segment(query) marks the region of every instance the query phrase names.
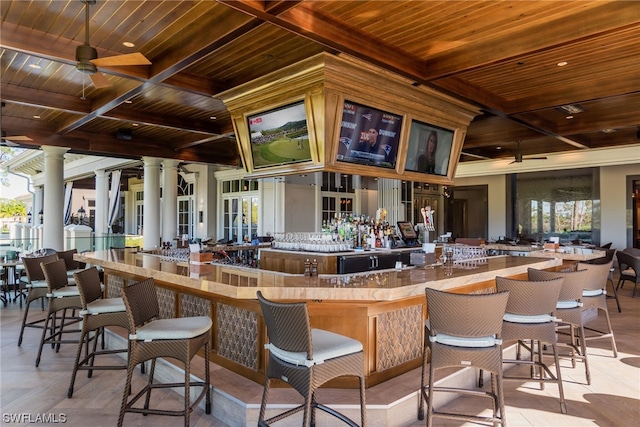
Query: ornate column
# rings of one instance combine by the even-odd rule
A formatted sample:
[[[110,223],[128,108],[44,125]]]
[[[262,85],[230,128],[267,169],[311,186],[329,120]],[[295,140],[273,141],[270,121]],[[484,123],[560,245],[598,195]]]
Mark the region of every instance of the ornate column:
[[[163,172],[162,177],[162,242],[172,242],[177,235],[177,184],[178,180],[177,175],[178,173],[177,168],[180,161],[174,160],[166,159],[162,161],[162,168]]]
[[[143,249],[147,250],[159,247],[160,243],[160,166],[161,162],[160,159],[151,157],[143,157],[144,167],[144,197],[143,206],[144,212],[143,235]]]
[[[44,212],[42,247],[55,249],[60,251],[64,249],[64,155],[69,148],[48,146],[41,147],[45,154],[44,159],[44,170],[45,182],[43,214]]]

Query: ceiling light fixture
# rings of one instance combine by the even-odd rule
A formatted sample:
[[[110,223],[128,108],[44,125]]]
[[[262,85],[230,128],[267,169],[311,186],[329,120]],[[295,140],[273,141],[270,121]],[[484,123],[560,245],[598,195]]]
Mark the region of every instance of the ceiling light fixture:
[[[616,132],[616,129],[610,128],[605,128],[607,129],[602,129],[602,133],[608,134]]]
[[[212,120],[216,120],[218,118],[215,116],[210,116],[211,121]]]
[[[41,66],[38,64],[29,64],[29,67],[33,69],[41,69]]]
[[[572,115],[578,114],[586,111],[586,109],[580,105],[578,104],[566,104],[568,105],[563,105],[557,108],[559,110],[565,113]]]
[[[135,44],[131,42],[126,41],[122,43],[123,45],[124,46],[130,48],[135,47]]]
[[[39,115],[33,115],[33,118],[35,119],[39,119],[42,117]]]
[[[565,118],[568,120],[572,119],[575,117],[572,115],[567,115]]]
[[[132,102],[131,100],[125,100],[124,103],[129,104],[133,103]]]
[[[567,61],[562,61],[555,64],[559,67],[563,67],[569,64],[568,63]]]

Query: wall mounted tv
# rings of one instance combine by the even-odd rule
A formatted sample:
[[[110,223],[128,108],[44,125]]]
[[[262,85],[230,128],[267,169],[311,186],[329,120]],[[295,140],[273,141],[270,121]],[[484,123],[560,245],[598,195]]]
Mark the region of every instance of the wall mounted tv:
[[[454,131],[412,119],[409,134],[407,156],[405,166],[405,171],[411,171],[442,176],[447,176],[448,172],[454,137]]]
[[[339,140],[336,158],[338,162],[350,163],[367,166],[372,166],[395,169],[398,153],[401,132],[403,120],[403,116],[350,101],[345,99],[343,105],[340,125]]]
[[[247,121],[250,139],[252,169],[254,170],[278,166],[312,161],[312,151],[314,147],[311,143],[304,100],[280,106],[247,116]]]
[[[408,120],[408,134],[403,149],[403,157],[399,163],[399,167],[404,178],[412,181],[448,185],[453,183],[453,179],[462,148],[465,134],[464,130],[457,126],[447,127],[446,121],[439,121],[438,125],[417,119],[411,116]]]

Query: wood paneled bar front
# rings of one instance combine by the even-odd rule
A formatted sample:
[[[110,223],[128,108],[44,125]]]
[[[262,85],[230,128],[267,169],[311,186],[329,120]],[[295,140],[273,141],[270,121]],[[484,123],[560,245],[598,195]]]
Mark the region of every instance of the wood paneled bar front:
[[[426,287],[457,292],[488,292],[495,286],[495,276],[524,278],[528,267],[543,269],[555,268],[563,263],[560,259],[550,258],[499,256],[468,262],[449,269],[438,267],[418,268],[414,267],[344,275],[321,275],[312,277],[224,265],[195,264],[157,255],[120,249],[78,254],[75,259],[104,268],[107,297],[119,297],[122,287],[144,278],[153,277],[157,286],[162,317],[207,315],[212,317],[212,361],[262,385],[268,355],[263,347],[268,335],[255,294],[259,289],[267,298],[282,301],[304,301],[308,304],[312,326],[329,330],[355,338],[363,343],[365,354],[365,371],[367,388],[420,366],[423,346],[423,326],[426,315],[426,302],[424,291]],[[358,387],[356,382],[346,378],[330,383],[331,387]]]

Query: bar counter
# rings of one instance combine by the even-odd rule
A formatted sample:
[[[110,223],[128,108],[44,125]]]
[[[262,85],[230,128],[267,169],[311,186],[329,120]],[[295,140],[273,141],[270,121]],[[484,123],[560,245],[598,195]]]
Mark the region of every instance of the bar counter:
[[[425,287],[458,292],[486,292],[494,286],[496,276],[526,278],[526,268],[550,269],[562,265],[562,260],[555,258],[497,256],[479,260],[468,260],[451,269],[441,267],[412,267],[346,275],[321,275],[313,277],[226,265],[198,264],[168,259],[158,255],[132,252],[128,249],[76,254],[75,259],[104,268],[108,297],[119,297],[122,287],[147,277],[155,278],[162,317],[207,315],[212,317],[212,361],[224,367],[262,384],[267,360],[264,344],[267,336],[256,294],[259,289],[269,299],[307,301],[312,326],[347,335],[363,343],[365,355],[365,372],[367,388],[420,366],[423,343],[423,327],[426,313]],[[329,387],[357,387],[357,381],[346,378],[333,381]]]

